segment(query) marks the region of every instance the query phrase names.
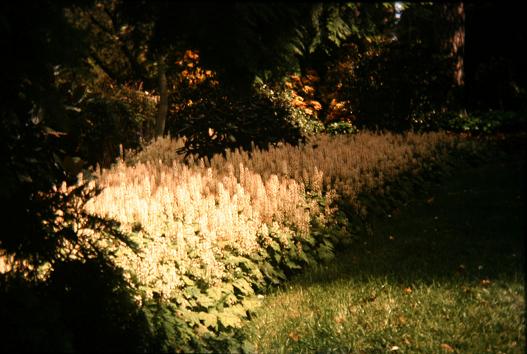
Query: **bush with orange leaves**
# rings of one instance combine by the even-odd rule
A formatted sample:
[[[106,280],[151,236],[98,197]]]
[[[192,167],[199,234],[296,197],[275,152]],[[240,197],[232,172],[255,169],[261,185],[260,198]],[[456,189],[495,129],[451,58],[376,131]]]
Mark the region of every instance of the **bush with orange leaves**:
[[[262,147],[285,141],[294,144],[305,139],[308,134],[320,131],[321,127],[311,123],[316,122],[302,109],[291,105],[283,92],[274,90],[263,84],[255,85],[253,94],[246,97],[234,97],[219,81],[214,71],[201,67],[199,51],[187,50],[176,63],[180,70],[174,79],[170,101],[170,113],[166,124],[168,132],[173,136],[186,136],[184,150],[188,153],[196,153],[203,156],[210,156],[236,147],[250,148],[252,143]],[[313,103],[308,109],[320,110],[321,104]],[[314,89],[305,88],[312,95]]]
[[[322,105],[319,101],[315,99],[316,89],[316,84],[321,80],[315,70],[310,69],[305,76],[302,77],[296,74],[291,75],[285,82],[284,85],[289,92],[291,103],[294,107],[301,109],[309,116],[313,119],[318,119],[318,112],[322,110]]]
[[[289,94],[292,106],[300,109],[308,115],[312,119],[321,120],[326,124],[343,122],[348,123],[352,128],[354,117],[349,100],[338,99],[339,91],[342,86],[341,82],[333,84],[326,82],[321,85],[321,80],[317,73],[314,69],[308,69],[304,77],[294,73],[286,79],[284,85]],[[334,132],[331,126],[329,132]],[[324,105],[320,102],[329,102]]]
[[[176,64],[180,69],[179,75],[177,76],[174,89],[181,89],[185,87],[194,88],[205,83],[205,81],[210,80],[210,84],[214,86],[218,85],[215,73],[211,70],[205,69],[200,66],[200,55],[198,50],[186,50],[181,59],[177,60]]]

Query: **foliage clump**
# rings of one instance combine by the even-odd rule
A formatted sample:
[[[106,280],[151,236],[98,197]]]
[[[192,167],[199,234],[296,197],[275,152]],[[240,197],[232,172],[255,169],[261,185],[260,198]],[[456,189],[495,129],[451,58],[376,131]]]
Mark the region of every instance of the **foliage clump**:
[[[219,81],[215,72],[204,68],[200,63],[200,55],[198,51],[187,50],[176,63],[180,69],[175,76],[171,97],[170,116],[167,123],[167,130],[170,135],[176,137],[186,137],[184,150],[187,155],[193,154],[210,157],[215,154],[224,152],[229,149],[241,148],[250,149],[253,145],[264,147],[282,142],[297,144],[303,142],[311,135],[322,130],[322,125],[306,111],[291,104],[286,92],[273,89],[262,82],[255,84],[247,94],[234,95]]]
[[[281,283],[292,273],[307,266],[331,260],[338,245],[352,243],[356,235],[363,230],[363,220],[368,211],[389,210],[405,195],[393,192],[410,192],[423,176],[443,170],[451,152],[470,150],[472,146],[444,133],[414,134],[407,135],[360,133],[352,136],[322,137],[307,144],[296,146],[286,144],[264,150],[255,148],[250,152],[239,149],[216,155],[209,159],[182,156],[179,152],[185,141],[170,139],[160,139],[137,154],[133,154],[110,169],[97,172],[97,184],[105,188],[102,193],[87,204],[87,210],[101,217],[111,217],[121,222],[123,231],[131,234],[139,249],[138,254],[121,247],[113,248],[114,262],[124,269],[126,279],[148,319],[157,344],[166,350],[204,350],[208,348],[239,350],[243,342],[237,330],[259,303],[259,296],[271,287]]]

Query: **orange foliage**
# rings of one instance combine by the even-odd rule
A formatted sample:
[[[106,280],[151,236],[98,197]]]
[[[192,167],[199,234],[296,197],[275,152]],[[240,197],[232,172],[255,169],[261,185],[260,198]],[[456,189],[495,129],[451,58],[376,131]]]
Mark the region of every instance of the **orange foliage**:
[[[347,101],[337,101],[337,99],[333,98],[330,103],[327,114],[326,119],[327,122],[340,121],[350,121],[352,116],[351,112],[348,108],[351,102]]]
[[[287,89],[291,90],[291,104],[295,107],[302,109],[307,114],[314,117],[322,108],[322,104],[318,101],[314,99],[317,90],[314,84],[320,81],[320,79],[315,70],[309,69],[306,75],[302,77],[296,74],[290,75],[288,79],[284,84]]]
[[[180,69],[180,71],[173,82],[172,92],[177,95],[182,95],[174,103],[171,108],[174,112],[178,112],[188,106],[192,106],[195,102],[186,96],[185,92],[188,90],[202,89],[206,87],[217,87],[219,83],[216,79],[216,73],[211,70],[203,68],[200,63],[200,55],[198,51],[194,50],[187,50],[183,53],[178,53],[179,59],[174,62]]]
[[[195,87],[201,84],[207,80],[211,80],[212,85],[217,85],[217,81],[214,80],[216,74],[211,70],[206,70],[202,68],[199,64],[199,52],[194,50],[186,50],[181,59],[175,62],[179,67],[184,68],[180,73],[177,82],[180,85],[184,85],[188,87]]]
[[[323,106],[321,102],[315,99],[315,95],[324,96],[320,89],[316,86],[320,82],[320,78],[315,70],[309,68],[304,76],[300,76],[296,74],[291,75],[285,82],[284,86],[291,91],[291,104],[295,107],[302,109],[307,114],[311,116],[315,116],[322,110]],[[349,109],[350,105],[350,101],[339,101],[333,98],[327,108],[327,114],[325,118],[325,122],[342,121],[352,121],[352,113]],[[334,96],[334,93],[340,89],[341,83],[330,92],[332,93],[329,97]]]

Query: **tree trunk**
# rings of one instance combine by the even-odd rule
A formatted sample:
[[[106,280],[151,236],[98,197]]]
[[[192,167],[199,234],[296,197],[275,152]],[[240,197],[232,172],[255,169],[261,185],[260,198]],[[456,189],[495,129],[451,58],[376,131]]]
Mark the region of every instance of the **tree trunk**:
[[[465,12],[463,2],[458,4],[453,4],[453,12],[452,16],[454,29],[451,41],[451,54],[455,64],[454,73],[454,82],[456,86],[464,86],[464,57],[465,35]]]
[[[158,112],[156,119],[155,132],[156,137],[160,137],[164,135],[166,119],[168,111],[168,91],[166,73],[166,65],[164,59],[159,60],[159,93],[160,97],[159,101]]]
[[[465,37],[465,11],[464,2],[458,3],[445,3],[443,6],[445,17],[448,22],[447,37],[444,42],[445,50],[447,50],[452,61],[452,78],[453,90],[452,105],[461,112],[465,112],[465,101],[464,92],[465,80],[464,59]]]

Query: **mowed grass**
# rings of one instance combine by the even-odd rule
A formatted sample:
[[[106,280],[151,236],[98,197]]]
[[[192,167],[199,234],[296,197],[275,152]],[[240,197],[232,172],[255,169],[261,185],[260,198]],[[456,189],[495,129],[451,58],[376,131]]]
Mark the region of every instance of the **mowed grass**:
[[[515,158],[501,159],[476,167],[467,166],[426,195],[418,196],[407,205],[389,215],[376,216],[373,221],[373,232],[348,250],[339,252],[335,261],[328,265],[309,270],[266,298],[264,305],[243,330],[258,353],[304,352],[403,353],[524,353],[526,349],[525,324],[524,238],[525,232],[525,169],[523,159]]]

